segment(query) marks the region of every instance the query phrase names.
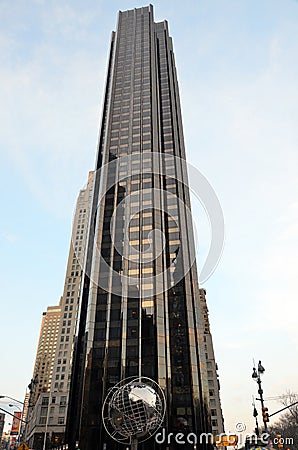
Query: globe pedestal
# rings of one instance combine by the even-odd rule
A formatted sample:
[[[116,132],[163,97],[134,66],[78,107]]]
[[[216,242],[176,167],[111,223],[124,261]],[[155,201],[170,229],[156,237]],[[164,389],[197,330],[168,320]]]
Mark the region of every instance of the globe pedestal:
[[[138,442],[142,442],[152,436],[162,424],[165,413],[165,397],[163,392],[159,385],[153,380],[146,377],[132,377],[122,381],[110,389],[104,402],[102,412],[103,423],[106,431],[110,437],[120,443],[130,445],[130,450],[137,450],[138,446]]]
[[[138,446],[138,440],[136,439],[132,439],[131,446],[131,450],[137,450]]]

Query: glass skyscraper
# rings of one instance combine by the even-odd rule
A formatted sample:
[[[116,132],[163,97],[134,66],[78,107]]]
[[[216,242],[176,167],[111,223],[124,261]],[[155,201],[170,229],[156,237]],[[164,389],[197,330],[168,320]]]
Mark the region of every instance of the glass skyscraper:
[[[172,42],[166,21],[155,24],[152,5],[119,13],[117,31],[112,33],[99,141],[87,248],[85,258],[82,262],[84,272],[73,357],[71,386],[68,412],[66,441],[71,449],[78,443],[80,450],[124,448],[110,439],[102,424],[101,409],[109,388],[129,376],[145,376],[154,379],[164,391],[167,407],[164,426],[167,433],[175,430],[183,418],[192,432],[198,434],[211,432],[211,424],[206,359],[203,342],[204,326],[200,302],[186,164],[178,85]],[[161,448],[152,438],[142,444],[143,449]]]

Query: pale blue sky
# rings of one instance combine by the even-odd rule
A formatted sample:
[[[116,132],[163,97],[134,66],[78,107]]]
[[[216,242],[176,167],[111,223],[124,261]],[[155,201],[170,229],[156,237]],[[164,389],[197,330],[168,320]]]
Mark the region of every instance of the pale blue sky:
[[[206,284],[213,336],[220,377],[223,407],[227,429],[233,431],[237,422],[246,422],[248,432],[253,428],[251,400],[257,389],[251,379],[252,358],[261,358],[267,370],[264,379],[265,397],[279,395],[290,389],[297,392],[297,327],[298,187],[297,178],[298,156],[297,146],[298,96],[298,2],[293,0],[161,0],[154,3],[156,20],[167,19],[173,36],[180,87],[188,159],[207,177],[217,193],[224,211],[226,226],[226,245],[219,267]],[[2,217],[0,226],[1,260],[1,358],[0,393],[21,399],[31,378],[42,312],[50,305],[58,303],[63,287],[73,211],[76,197],[94,163],[110,33],[115,28],[117,11],[147,4],[139,1],[52,0],[4,1],[0,5],[0,86]],[[203,218],[200,244],[205,248],[208,234]],[[269,410],[279,409],[278,403],[269,402]],[[194,205],[195,217],[201,215]]]

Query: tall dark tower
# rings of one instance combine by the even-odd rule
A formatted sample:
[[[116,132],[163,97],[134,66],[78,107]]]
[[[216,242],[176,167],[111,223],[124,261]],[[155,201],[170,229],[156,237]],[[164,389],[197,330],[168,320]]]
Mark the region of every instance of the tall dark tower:
[[[164,389],[167,405],[165,425],[167,432],[174,431],[182,416],[187,422],[191,431],[198,434],[211,432],[208,384],[203,338],[204,329],[200,302],[190,205],[180,104],[172,41],[169,35],[167,22],[154,23],[153,7],[149,6],[119,13],[117,31],[112,33],[94,186],[93,202],[89,231],[89,240],[84,266],[84,276],[74,353],[66,439],[72,449],[78,440],[80,450],[123,449],[105,433],[101,418],[101,409],[108,389],[126,377],[140,375],[152,378]],[[143,449],[160,449],[153,438],[141,445]]]

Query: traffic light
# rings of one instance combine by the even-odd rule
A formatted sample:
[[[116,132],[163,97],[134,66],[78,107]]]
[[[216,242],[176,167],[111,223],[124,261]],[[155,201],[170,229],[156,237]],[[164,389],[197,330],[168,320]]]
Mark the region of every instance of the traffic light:
[[[269,418],[268,409],[267,407],[262,407],[262,414],[264,424],[265,422],[269,422]]]
[[[283,444],[284,440],[280,434],[277,434],[276,437],[277,444],[278,448],[282,448],[281,449],[283,448]]]

